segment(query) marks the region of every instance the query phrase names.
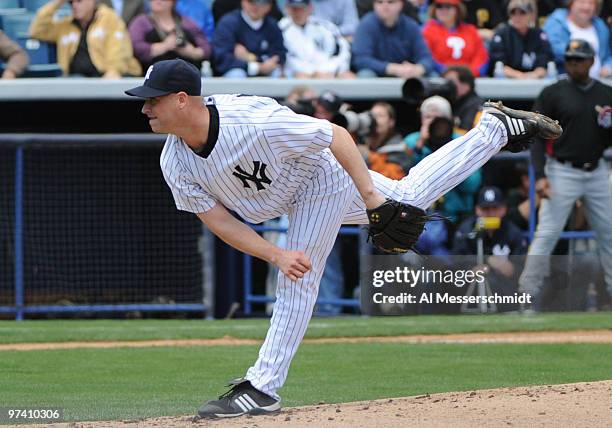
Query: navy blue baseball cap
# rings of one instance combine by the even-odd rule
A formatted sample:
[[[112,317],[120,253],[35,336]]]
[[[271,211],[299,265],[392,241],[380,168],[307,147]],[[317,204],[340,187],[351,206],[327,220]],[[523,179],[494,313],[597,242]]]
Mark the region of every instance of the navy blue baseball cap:
[[[149,67],[145,75],[145,79],[142,85],[125,91],[127,95],[143,98],[151,98],[163,96],[172,93],[184,92],[191,96],[197,96],[201,95],[201,78],[200,71],[192,64],[180,59],[159,61]]]
[[[580,39],[573,39],[568,42],[564,54],[564,58],[578,58],[585,59],[594,58],[595,52],[593,48],[590,43],[584,40]]]
[[[498,187],[494,186],[484,186],[479,193],[477,205],[481,207],[487,207],[500,206],[505,204],[504,197],[502,191]]]
[[[320,95],[318,99],[318,103],[322,105],[324,108],[330,112],[337,112],[341,107],[343,103],[342,99],[335,93],[331,91],[327,90]]]
[[[288,6],[293,7],[306,7],[310,4],[310,0],[287,0],[286,3]]]

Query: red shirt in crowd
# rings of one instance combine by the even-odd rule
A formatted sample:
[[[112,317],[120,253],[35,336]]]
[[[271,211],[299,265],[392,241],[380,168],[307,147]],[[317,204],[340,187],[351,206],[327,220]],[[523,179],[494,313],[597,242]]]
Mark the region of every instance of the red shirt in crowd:
[[[488,62],[488,53],[474,25],[461,22],[453,31],[448,29],[438,21],[434,19],[430,19],[424,26],[422,31],[426,42],[431,51],[434,60],[439,67],[438,71],[442,71],[447,67],[453,65],[467,65],[475,76],[485,75]]]

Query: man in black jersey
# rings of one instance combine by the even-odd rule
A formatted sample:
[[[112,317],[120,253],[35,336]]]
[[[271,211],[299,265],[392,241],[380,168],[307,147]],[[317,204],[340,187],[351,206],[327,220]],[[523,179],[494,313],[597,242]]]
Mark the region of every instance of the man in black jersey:
[[[602,157],[605,149],[612,141],[612,88],[589,77],[589,70],[594,61],[595,52],[590,44],[584,40],[574,39],[569,42],[565,52],[565,67],[569,77],[544,89],[536,100],[534,109],[560,122],[565,132],[556,141],[536,139],[531,154],[536,173],[536,190],[542,199],[537,228],[534,239],[529,249],[527,263],[519,281],[521,291],[537,296],[540,292],[543,280],[547,273],[548,257],[551,253],[577,199],[583,198],[589,223],[596,232],[599,256],[604,272],[608,292],[612,295],[612,222],[609,217],[612,212],[612,195],[610,189],[608,168]]]

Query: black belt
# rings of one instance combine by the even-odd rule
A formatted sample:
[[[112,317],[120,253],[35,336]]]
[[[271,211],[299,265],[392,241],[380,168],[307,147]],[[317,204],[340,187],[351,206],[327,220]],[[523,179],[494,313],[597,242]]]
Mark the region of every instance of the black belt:
[[[590,172],[594,170],[598,167],[598,161],[588,162],[584,162],[572,161],[567,159],[561,158],[556,158],[557,161],[564,164],[583,171]]]

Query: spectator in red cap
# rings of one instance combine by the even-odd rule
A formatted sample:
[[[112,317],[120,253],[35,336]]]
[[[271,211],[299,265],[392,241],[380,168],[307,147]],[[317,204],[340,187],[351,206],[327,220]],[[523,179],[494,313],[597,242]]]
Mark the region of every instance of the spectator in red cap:
[[[453,65],[464,65],[470,68],[475,77],[485,74],[488,64],[488,54],[475,26],[464,22],[465,14],[465,9],[460,0],[435,0],[429,11],[430,20],[425,25],[423,29],[423,36],[431,51],[438,72],[442,72],[447,67]]]

